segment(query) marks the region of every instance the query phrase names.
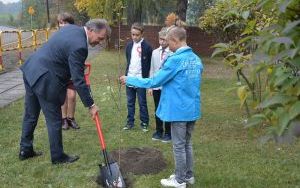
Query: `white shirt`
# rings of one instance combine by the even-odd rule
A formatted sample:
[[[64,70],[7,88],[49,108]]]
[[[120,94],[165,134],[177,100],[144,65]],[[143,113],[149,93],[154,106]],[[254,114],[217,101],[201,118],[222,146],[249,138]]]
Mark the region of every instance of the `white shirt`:
[[[131,53],[130,65],[129,66],[128,72],[128,76],[137,77],[143,78],[142,77],[142,70],[141,63],[142,49],[141,44],[143,40],[143,39],[136,43],[134,41]]]
[[[89,45],[88,39],[87,28],[85,26],[84,28],[86,35],[87,41],[87,45]]]
[[[152,53],[151,62],[150,73],[150,77],[152,77],[160,70],[168,56],[169,55],[172,53],[169,49],[168,47],[163,50],[164,49],[160,46],[159,48],[155,49]],[[162,88],[160,87],[158,88],[153,88],[153,90],[157,90]]]

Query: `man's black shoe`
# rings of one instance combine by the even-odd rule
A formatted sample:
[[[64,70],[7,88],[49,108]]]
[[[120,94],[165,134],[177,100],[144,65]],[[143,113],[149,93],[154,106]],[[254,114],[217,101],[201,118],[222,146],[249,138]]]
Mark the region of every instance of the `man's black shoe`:
[[[19,159],[22,160],[24,160],[35,157],[40,156],[44,153],[40,152],[36,152],[32,150],[30,151],[20,151],[19,155]]]
[[[56,160],[52,160],[52,164],[61,164],[68,163],[72,163],[78,160],[79,158],[79,156],[69,156],[65,154],[64,155],[62,158]]]

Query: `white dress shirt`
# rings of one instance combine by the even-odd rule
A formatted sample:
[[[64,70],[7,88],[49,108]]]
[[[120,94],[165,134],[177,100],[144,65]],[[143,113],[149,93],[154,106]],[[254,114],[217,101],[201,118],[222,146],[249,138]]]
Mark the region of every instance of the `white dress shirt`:
[[[131,52],[131,56],[130,63],[128,71],[128,76],[134,77],[138,77],[142,78],[142,68],[141,63],[142,49],[141,44],[143,40],[143,39],[136,43],[134,41],[133,46]]]
[[[151,63],[150,72],[150,77],[153,77],[155,73],[159,71],[163,65],[163,64],[167,58],[167,56],[171,54],[171,52],[168,47],[164,49],[160,46],[159,48],[155,49],[152,53]],[[153,88],[153,90],[157,90],[162,88],[160,87],[158,88]]]

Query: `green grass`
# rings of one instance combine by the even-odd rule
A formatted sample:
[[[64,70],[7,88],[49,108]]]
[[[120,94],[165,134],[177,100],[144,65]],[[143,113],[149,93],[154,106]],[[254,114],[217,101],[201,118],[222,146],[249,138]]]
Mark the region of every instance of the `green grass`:
[[[249,133],[243,127],[244,114],[239,111],[239,103],[234,93],[225,93],[226,89],[234,84],[235,80],[228,78],[220,78],[220,75],[205,75],[202,87],[202,102],[203,118],[198,121],[193,136],[196,184],[188,187],[202,187],[213,188],[226,187],[230,188],[249,187],[265,188],[274,187],[300,187],[300,175],[299,171],[300,157],[299,151],[300,147],[299,141],[289,146],[270,143],[262,145],[256,140],[258,132]],[[80,155],[80,160],[74,164],[54,166],[50,163],[49,145],[44,118],[41,115],[35,134],[35,149],[44,151],[44,156],[20,162],[18,158],[19,143],[23,110],[23,100],[20,100],[3,109],[0,109],[0,135],[1,139],[0,146],[0,177],[1,187],[97,187],[95,180],[99,172],[98,164],[103,161],[94,124],[91,120],[87,110],[78,99],[76,118],[81,127],[79,131],[69,130],[63,133],[65,153]],[[112,150],[135,147],[154,147],[162,151],[167,163],[167,168],[157,175],[132,176],[133,188],[153,188],[160,187],[160,179],[169,176],[172,172],[174,165],[171,145],[152,141],[151,136],[155,127],[153,115],[153,103],[152,98],[148,97],[149,110],[151,117],[151,131],[144,133],[137,128],[127,133],[121,130],[124,124],[127,113],[124,88],[122,88],[121,101],[121,110],[119,111],[111,97],[108,85],[114,89],[117,104],[118,102],[117,92],[118,62],[122,62],[122,69],[125,67],[123,53],[119,61],[117,52],[101,52],[99,56],[92,60],[92,88],[94,97],[99,107],[108,150]],[[218,62],[204,59],[206,71],[215,67],[213,64]]]

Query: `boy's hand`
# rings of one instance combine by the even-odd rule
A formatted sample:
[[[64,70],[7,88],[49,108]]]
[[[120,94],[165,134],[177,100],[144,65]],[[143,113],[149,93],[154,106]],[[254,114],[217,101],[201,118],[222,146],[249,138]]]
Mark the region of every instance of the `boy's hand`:
[[[153,90],[152,89],[148,89],[148,94],[151,96],[153,96]]]
[[[119,79],[122,85],[125,85],[126,83],[126,79],[127,77],[123,75],[123,77],[122,75]]]

